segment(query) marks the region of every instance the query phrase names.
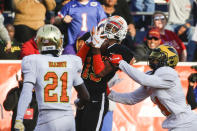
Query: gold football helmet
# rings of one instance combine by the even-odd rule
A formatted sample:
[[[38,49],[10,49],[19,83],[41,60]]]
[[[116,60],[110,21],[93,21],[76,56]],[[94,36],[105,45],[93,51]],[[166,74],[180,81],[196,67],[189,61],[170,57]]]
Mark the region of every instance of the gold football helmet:
[[[55,26],[50,24],[47,24],[43,26],[37,31],[37,34],[35,40],[36,42],[40,53],[45,54],[51,53],[54,54],[59,55],[57,56],[61,55],[63,49],[62,44],[63,46],[63,41],[62,37],[63,38],[61,33],[59,29]]]
[[[149,66],[154,70],[158,69],[160,67],[165,66],[169,66],[173,68],[175,68],[175,67],[177,64],[179,60],[179,59],[176,49],[169,45],[161,45],[159,46],[152,51],[149,57]]]

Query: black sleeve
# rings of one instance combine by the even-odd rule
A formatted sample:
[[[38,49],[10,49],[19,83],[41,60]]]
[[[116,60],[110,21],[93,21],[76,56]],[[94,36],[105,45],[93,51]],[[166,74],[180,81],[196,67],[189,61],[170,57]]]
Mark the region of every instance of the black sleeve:
[[[197,104],[195,100],[195,95],[193,89],[193,87],[191,86],[189,86],[188,91],[186,97],[188,104],[190,105],[192,109],[195,109],[197,106]]]
[[[134,24],[133,19],[133,17],[130,12],[129,6],[126,0],[118,0],[116,7],[115,5],[116,10],[118,8],[122,11],[124,15],[126,20],[127,20],[127,24]]]
[[[5,109],[5,110],[10,111],[14,109],[17,105],[19,97],[19,88],[17,87],[13,88],[8,92],[8,93],[5,100],[4,101],[3,105]]]

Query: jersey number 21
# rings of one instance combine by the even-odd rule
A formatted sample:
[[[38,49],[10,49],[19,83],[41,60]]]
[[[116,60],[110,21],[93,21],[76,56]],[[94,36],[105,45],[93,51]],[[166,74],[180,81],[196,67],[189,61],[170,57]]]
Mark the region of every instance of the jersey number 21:
[[[52,95],[49,95],[49,91],[51,90],[55,90],[59,83],[58,84],[58,79],[60,79],[62,82],[62,86],[60,87],[62,87],[61,91],[60,102],[67,102],[69,101],[69,97],[67,95],[67,72],[65,72],[60,76],[62,77],[58,78],[57,74],[54,72],[49,72],[44,76],[44,80],[47,81],[51,78],[53,79],[52,81],[54,82],[51,84],[47,84],[44,89],[44,101],[47,102],[58,102],[58,97],[59,97],[57,93],[53,93]]]

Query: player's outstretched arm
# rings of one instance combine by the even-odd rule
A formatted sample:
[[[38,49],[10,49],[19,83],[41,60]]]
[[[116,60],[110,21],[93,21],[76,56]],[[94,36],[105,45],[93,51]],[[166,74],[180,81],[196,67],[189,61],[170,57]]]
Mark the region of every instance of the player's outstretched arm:
[[[110,60],[112,64],[113,65],[117,67],[117,66],[130,77],[134,80],[141,85],[150,87],[161,88],[169,88],[173,87],[175,83],[174,84],[174,79],[176,79],[176,75],[170,74],[166,70],[166,72],[161,71],[163,70],[157,71],[155,74],[157,75],[150,75],[140,71],[132,66],[122,59],[121,55],[117,54],[114,54],[110,56]],[[171,70],[170,70],[171,72],[173,71]],[[158,82],[155,82],[156,81]]]
[[[119,68],[124,72],[130,77],[134,80],[141,85],[149,87],[158,88],[170,88],[174,86],[175,86],[174,80],[178,78],[177,77],[174,72],[173,74],[172,72],[173,72],[172,68],[170,71],[169,68],[166,68],[164,73],[162,69],[158,69],[154,74],[155,75],[150,75],[143,72],[135,68],[127,63],[126,61],[122,60],[119,63]]]
[[[140,102],[145,99],[151,95],[150,92],[147,91],[146,88],[145,89],[142,85],[141,87],[134,91],[135,92],[123,93],[119,93],[112,90],[109,92],[108,90],[108,98],[113,101],[120,103],[129,105],[133,105]]]
[[[74,86],[75,90],[76,89],[78,96],[79,99],[76,101],[75,100],[75,105],[76,105],[78,109],[82,109],[89,101],[90,100],[90,96],[88,91],[84,83],[81,84],[77,86]]]

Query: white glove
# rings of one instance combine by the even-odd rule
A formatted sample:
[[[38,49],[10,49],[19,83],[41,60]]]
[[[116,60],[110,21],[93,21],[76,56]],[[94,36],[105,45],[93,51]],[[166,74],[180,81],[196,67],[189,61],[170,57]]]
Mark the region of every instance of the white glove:
[[[100,28],[98,32],[98,28],[96,26],[96,30],[93,26],[93,30],[91,34],[92,39],[92,43],[93,45],[92,46],[96,48],[100,48],[103,43],[103,42],[106,40],[100,37],[105,37],[100,34],[102,33],[104,28]]]
[[[25,127],[24,129],[24,125],[22,121],[23,120],[16,120],[15,122],[14,129],[18,130],[19,131],[24,131]]]
[[[78,110],[83,110],[84,108],[84,106],[80,107],[79,106],[78,104],[80,100],[78,97],[74,102],[75,105]]]

